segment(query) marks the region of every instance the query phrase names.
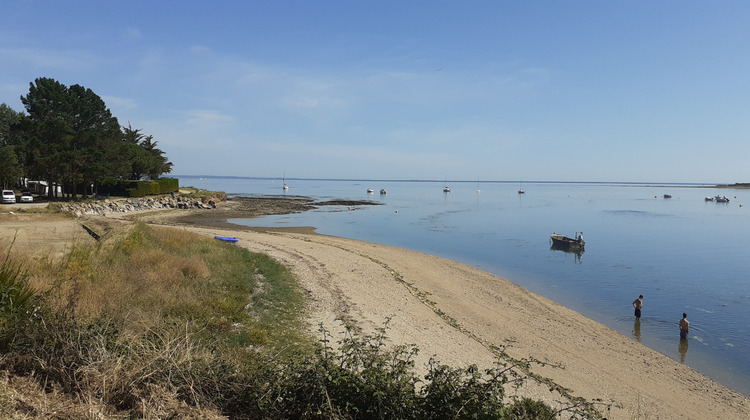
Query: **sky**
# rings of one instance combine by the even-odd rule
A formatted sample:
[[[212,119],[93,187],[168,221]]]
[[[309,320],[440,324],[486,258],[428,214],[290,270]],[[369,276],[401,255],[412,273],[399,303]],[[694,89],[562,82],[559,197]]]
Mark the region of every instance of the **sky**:
[[[671,1],[457,1],[284,1],[37,1],[7,1],[0,5],[0,102],[23,112],[21,100],[37,77],[50,77],[68,86],[79,84],[100,95],[119,122],[151,135],[173,164],[173,174],[264,177],[359,179],[478,180],[729,183],[750,181],[750,1]]]

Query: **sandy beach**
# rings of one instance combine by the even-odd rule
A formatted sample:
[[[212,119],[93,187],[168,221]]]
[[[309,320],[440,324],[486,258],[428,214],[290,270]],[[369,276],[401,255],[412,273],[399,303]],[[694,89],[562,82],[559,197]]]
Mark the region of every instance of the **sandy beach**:
[[[196,213],[189,217],[170,211],[146,215],[142,219],[151,223],[167,224],[209,236],[237,236],[239,246],[269,255],[288,266],[309,293],[309,325],[314,332],[321,323],[330,331],[340,331],[339,317],[350,319],[367,332],[373,332],[390,319],[387,336],[395,344],[414,344],[420,348],[417,366],[424,366],[431,357],[451,366],[492,366],[501,347],[514,359],[533,358],[562,368],[532,366],[532,372],[567,389],[572,396],[602,401],[601,412],[608,419],[750,419],[750,400],[687,367],[611,329],[556,303],[491,274],[453,261],[403,249],[348,239],[320,235],[308,230],[289,231],[250,229],[221,222],[234,210],[228,205],[228,212]],[[42,225],[20,221],[24,216],[2,214],[0,218],[0,235],[6,239],[16,235],[19,244],[42,233],[36,229],[43,228],[50,244],[50,228],[57,235],[68,237],[80,227],[81,220],[60,218]],[[547,386],[528,381],[519,391],[520,395],[542,399],[558,409],[566,404],[557,392],[550,392]]]

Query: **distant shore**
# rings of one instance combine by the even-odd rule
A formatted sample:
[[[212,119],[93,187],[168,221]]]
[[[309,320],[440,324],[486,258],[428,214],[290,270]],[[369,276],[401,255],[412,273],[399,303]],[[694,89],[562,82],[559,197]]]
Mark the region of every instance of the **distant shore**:
[[[272,256],[290,267],[310,295],[310,329],[315,332],[320,323],[333,332],[340,328],[336,318],[345,317],[354,320],[366,331],[373,332],[389,318],[388,337],[397,344],[415,344],[421,349],[416,366],[423,366],[433,354],[440,362],[456,366],[476,365],[489,367],[494,361],[500,348],[506,348],[509,355],[517,359],[531,358],[565,368],[536,367],[533,371],[569,391],[572,396],[602,400],[602,414],[608,418],[658,418],[663,419],[750,418],[750,401],[746,397],[655,351],[580,314],[496,276],[456,262],[408,250],[354,240],[314,234],[314,228],[263,228],[228,224],[227,219],[304,211],[315,205],[308,199],[278,197],[228,200],[213,210],[182,212],[156,212],[143,217],[147,222],[179,226],[210,236],[218,234],[239,237],[239,245]],[[559,408],[560,394],[530,383],[522,388],[522,395],[542,399]]]

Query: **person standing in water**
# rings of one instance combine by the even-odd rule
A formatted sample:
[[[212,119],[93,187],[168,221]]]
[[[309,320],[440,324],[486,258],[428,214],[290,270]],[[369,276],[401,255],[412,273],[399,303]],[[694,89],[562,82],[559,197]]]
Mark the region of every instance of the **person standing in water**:
[[[643,307],[643,295],[639,295],[639,298],[635,300],[632,304],[635,310],[634,314],[637,320],[641,318],[641,311]]]
[[[689,321],[685,318],[687,317],[686,313],[683,313],[683,317],[680,321],[679,323],[680,333],[680,339],[685,341],[688,337],[689,331]]]

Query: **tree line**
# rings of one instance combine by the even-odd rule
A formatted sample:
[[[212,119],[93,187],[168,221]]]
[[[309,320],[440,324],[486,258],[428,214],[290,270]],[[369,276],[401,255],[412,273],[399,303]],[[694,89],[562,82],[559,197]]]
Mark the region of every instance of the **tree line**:
[[[4,188],[20,187],[24,179],[47,182],[49,199],[57,198],[57,186],[61,186],[64,195],[76,199],[80,194],[84,199],[104,186],[112,185],[125,180],[157,180],[161,175],[171,172],[172,166],[164,151],[159,148],[152,135],[148,135],[130,125],[122,126],[106,106],[104,101],[93,91],[78,84],[67,86],[51,78],[37,78],[30,85],[28,94],[20,97],[26,113],[16,111],[5,104],[0,104],[0,182]]]

